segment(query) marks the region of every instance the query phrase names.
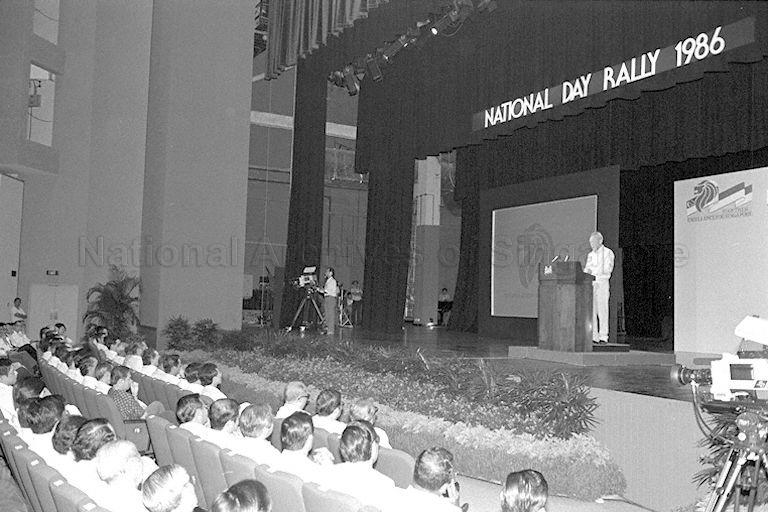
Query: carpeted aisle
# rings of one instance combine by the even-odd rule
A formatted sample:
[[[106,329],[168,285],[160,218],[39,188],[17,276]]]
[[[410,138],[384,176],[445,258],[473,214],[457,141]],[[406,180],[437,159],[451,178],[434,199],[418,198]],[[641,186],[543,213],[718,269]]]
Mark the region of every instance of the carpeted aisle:
[[[470,505],[469,512],[500,512],[500,497],[501,486],[463,476],[459,476],[458,480],[461,485],[461,503],[468,502]],[[581,501],[553,496],[548,500],[547,512],[648,512],[648,509],[623,502],[607,500],[603,503]]]

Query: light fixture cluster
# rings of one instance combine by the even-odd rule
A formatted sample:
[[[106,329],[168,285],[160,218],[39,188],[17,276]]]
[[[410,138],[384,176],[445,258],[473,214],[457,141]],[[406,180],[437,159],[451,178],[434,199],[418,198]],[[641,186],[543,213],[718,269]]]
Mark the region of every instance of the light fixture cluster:
[[[339,70],[334,71],[328,75],[328,80],[336,86],[346,88],[350,96],[358,94],[360,90],[360,82],[367,72],[373,81],[378,82],[384,78],[382,68],[390,63],[397,53],[406,48],[423,46],[430,38],[443,35],[449,37],[456,34],[468,17],[474,12],[483,13],[493,12],[497,7],[497,0],[454,0],[444,9],[442,14],[430,16],[427,20],[419,21],[404,34],[400,35],[396,40],[363,57],[359,57]]]

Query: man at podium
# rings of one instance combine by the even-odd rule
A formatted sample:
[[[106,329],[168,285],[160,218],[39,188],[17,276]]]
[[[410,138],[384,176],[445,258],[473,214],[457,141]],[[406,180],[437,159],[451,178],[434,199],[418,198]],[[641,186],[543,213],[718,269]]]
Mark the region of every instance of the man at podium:
[[[609,280],[614,267],[615,256],[612,250],[603,245],[603,235],[599,232],[595,232],[588,238],[592,250],[588,255],[584,272],[594,276],[593,287],[593,330],[592,337],[594,343],[608,343],[609,309]]]

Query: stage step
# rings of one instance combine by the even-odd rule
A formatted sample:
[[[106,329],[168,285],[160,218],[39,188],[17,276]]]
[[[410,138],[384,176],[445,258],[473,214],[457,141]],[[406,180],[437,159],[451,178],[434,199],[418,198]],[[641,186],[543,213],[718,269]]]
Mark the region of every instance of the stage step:
[[[598,344],[593,344],[592,348],[592,352],[630,352],[630,345],[621,343],[600,343]]]

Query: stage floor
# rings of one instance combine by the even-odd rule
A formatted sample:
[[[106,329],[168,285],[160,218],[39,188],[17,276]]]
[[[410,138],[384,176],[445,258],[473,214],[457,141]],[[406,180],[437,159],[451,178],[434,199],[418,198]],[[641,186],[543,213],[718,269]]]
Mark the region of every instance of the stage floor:
[[[669,364],[636,364],[624,366],[614,364],[602,366],[585,366],[517,357],[510,357],[509,352],[510,343],[499,339],[482,337],[475,334],[450,332],[443,328],[428,328],[406,324],[401,334],[383,337],[357,328],[340,328],[338,336],[360,343],[387,346],[407,346],[413,348],[421,348],[424,353],[438,357],[492,358],[511,372],[527,369],[558,369],[585,376],[592,387],[684,401],[692,401],[690,388],[673,384],[669,378]],[[658,354],[648,354],[648,360],[659,360]],[[627,359],[640,353],[633,351],[627,354]],[[620,361],[621,353],[614,356]]]

